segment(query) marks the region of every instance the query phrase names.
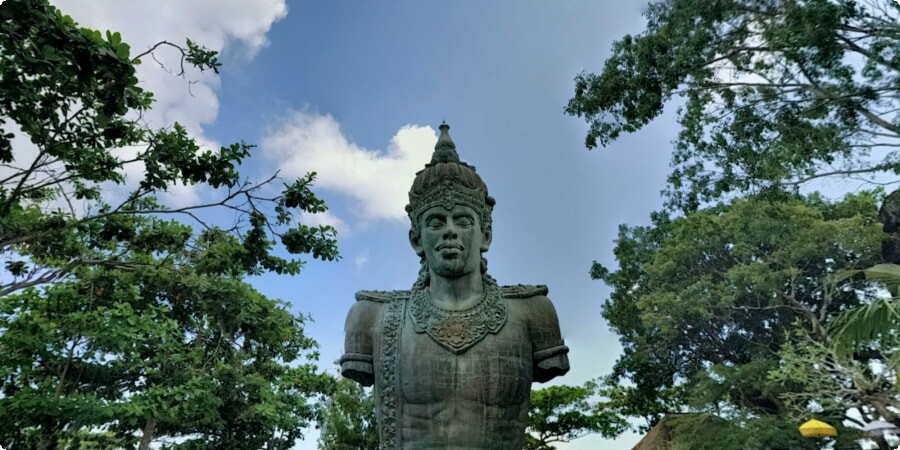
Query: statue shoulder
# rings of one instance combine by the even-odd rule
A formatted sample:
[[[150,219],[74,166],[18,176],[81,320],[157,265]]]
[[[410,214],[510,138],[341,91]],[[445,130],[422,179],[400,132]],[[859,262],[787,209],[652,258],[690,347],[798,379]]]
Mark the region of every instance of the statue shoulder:
[[[539,296],[544,297],[548,295],[549,290],[547,286],[543,285],[527,285],[517,284],[519,285],[506,286],[502,286],[501,289],[504,298],[513,299],[526,299]]]
[[[355,297],[357,302],[364,301],[379,303],[389,303],[395,300],[405,299],[410,297],[410,291],[406,290],[384,291],[375,291],[365,290],[356,292]]]
[[[503,286],[501,289],[504,298],[509,299],[508,303],[509,307],[518,312],[521,317],[529,322],[553,324],[557,322],[557,315],[552,302],[548,296],[549,290],[547,286],[543,285],[520,285],[511,286]]]
[[[407,291],[366,291],[357,291],[355,295],[356,302],[350,307],[345,324],[345,330],[352,330],[357,331],[368,330],[377,325],[379,316],[381,318],[381,312],[386,305],[393,301],[408,298],[411,292]]]

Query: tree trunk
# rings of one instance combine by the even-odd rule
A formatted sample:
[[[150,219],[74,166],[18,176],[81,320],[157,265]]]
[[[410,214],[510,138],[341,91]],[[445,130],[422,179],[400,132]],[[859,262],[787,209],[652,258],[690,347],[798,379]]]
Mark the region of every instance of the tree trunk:
[[[894,450],[886,441],[882,433],[878,435],[872,437],[872,439],[877,445],[879,450]]]
[[[156,421],[155,417],[150,417],[147,421],[143,430],[142,436],[138,450],[149,450],[153,437],[156,425]]]
[[[41,427],[40,436],[37,446],[38,450],[56,450],[58,447],[58,434],[56,431],[55,422],[51,417],[46,417],[44,422]]]

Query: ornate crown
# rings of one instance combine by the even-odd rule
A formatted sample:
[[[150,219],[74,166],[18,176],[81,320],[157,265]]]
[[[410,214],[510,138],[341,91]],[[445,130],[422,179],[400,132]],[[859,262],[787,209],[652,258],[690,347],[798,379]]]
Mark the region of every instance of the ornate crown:
[[[487,186],[475,171],[475,167],[460,161],[453,142],[448,133],[449,125],[442,123],[439,128],[441,132],[430,163],[426,164],[425,168],[417,173],[409,194],[409,204],[405,207],[414,230],[418,230],[418,219],[423,212],[434,206],[442,206],[447,209],[452,209],[454,205],[466,205],[479,213],[483,229],[491,225],[491,211],[497,201],[488,195]]]

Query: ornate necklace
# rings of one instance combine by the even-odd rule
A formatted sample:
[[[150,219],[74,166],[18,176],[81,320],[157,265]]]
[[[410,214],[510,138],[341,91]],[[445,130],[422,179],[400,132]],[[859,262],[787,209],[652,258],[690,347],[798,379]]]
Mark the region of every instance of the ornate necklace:
[[[427,333],[433,340],[456,354],[460,354],[481,340],[489,333],[496,334],[503,326],[507,317],[507,307],[502,298],[502,293],[499,287],[493,284],[485,283],[483,299],[474,306],[465,310],[456,311],[439,308],[431,300],[430,292],[428,288],[414,290],[411,295],[409,314],[417,333]]]

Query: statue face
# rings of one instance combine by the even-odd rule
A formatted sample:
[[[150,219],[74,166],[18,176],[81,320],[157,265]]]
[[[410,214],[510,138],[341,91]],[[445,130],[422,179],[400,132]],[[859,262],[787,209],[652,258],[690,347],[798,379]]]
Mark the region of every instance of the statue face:
[[[491,239],[491,230],[482,230],[478,213],[470,207],[456,204],[452,209],[447,209],[442,206],[436,206],[427,210],[420,216],[419,223],[420,236],[414,236],[411,231],[410,240],[417,254],[424,256],[430,269],[435,275],[448,278],[457,278],[480,270],[481,253],[488,250]]]

